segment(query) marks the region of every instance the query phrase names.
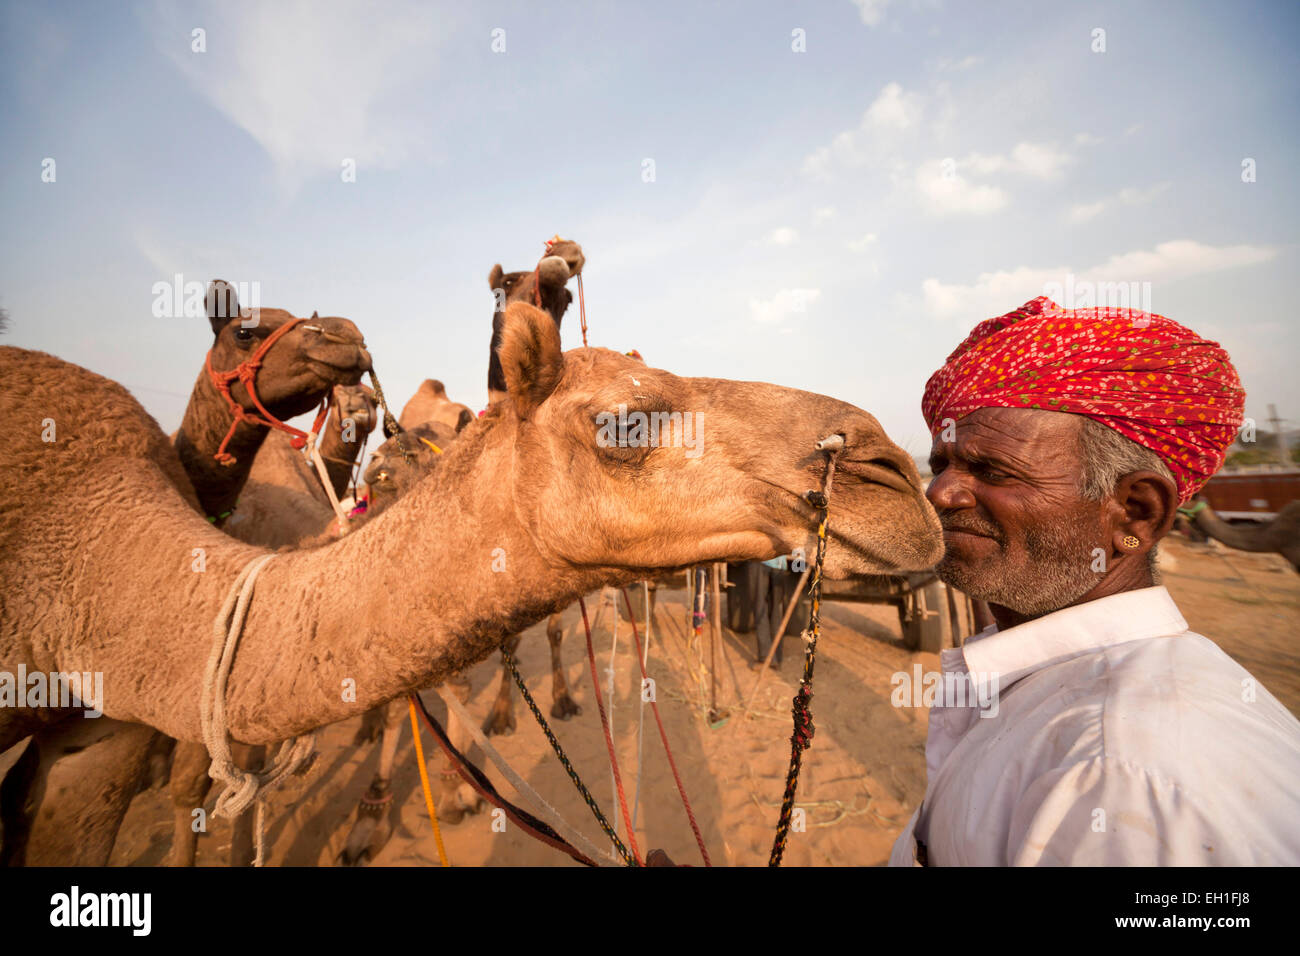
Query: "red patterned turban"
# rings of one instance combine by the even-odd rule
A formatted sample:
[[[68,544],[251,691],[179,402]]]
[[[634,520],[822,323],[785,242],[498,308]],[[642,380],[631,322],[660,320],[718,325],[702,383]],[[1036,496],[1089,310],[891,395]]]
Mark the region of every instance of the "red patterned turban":
[[[1006,315],[981,322],[927,382],[921,409],[933,436],[939,433],[945,419],[957,420],[982,407],[1034,408],[1086,415],[1156,453],[1169,467],[1185,502],[1219,469],[1241,423],[1245,393],[1226,352],[1215,342],[1205,340],[1165,316],[1120,308],[1063,309],[1044,296]]]

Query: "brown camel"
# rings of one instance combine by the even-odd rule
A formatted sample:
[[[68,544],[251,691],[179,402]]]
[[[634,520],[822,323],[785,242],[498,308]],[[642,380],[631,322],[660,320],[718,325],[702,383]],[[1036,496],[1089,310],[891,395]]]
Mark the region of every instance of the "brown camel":
[[[345,495],[352,466],[376,420],[374,403],[359,378],[371,365],[360,332],[347,319],[314,316],[298,330],[311,334],[314,326],[329,345],[329,352],[320,350],[308,334],[299,345],[292,331],[269,349],[256,372],[254,387],[263,406],[279,419],[315,408],[329,397],[332,407],[321,433],[320,450],[336,496]],[[223,500],[236,499],[237,507],[214,523],[240,541],[270,548],[297,545],[324,532],[337,519],[317,472],[293,446],[289,434],[265,426],[240,423],[230,444],[241,448],[220,476]],[[201,373],[174,444],[189,451],[182,460],[201,500],[210,500],[207,464],[213,461],[234,416],[205,370]],[[192,813],[203,804],[211,787],[209,754],[201,743],[181,741],[173,748],[170,787],[175,815],[169,865],[192,866],[198,849]],[[209,365],[219,371],[236,368],[257,346],[243,330],[246,317],[229,285],[217,279],[207,293],[208,316],[215,334]],[[236,866],[252,861],[253,837],[246,814],[235,823],[230,856]],[[260,310],[261,341],[294,317],[282,310]],[[235,756],[243,766],[259,766],[265,758],[264,748],[239,747]],[[239,403],[246,413],[258,412],[241,381],[245,396]]]
[[[501,355],[510,397],[462,432],[434,472],[379,517],[327,547],[277,553],[261,572],[225,693],[228,736],[251,745],[279,742],[363,712],[417,688],[438,682],[488,656],[508,637],[599,586],[624,584],[654,570],[716,561],[761,559],[813,546],[813,510],[802,495],[821,484],[825,458],[812,445],[829,433],[845,436],[836,471],[825,572],[831,577],[930,568],[942,552],[940,524],[923,497],[915,466],[867,413],[832,398],[766,384],[674,376],[601,348],[562,353],[553,320],[533,307],[515,302],[507,311]],[[103,675],[95,701],[126,737],[145,724],[181,740],[202,740],[199,706],[215,620],[239,572],[270,553],[231,539],[197,515],[184,493],[181,463],[156,424],[123,387],[50,355],[0,347],[0,419],[16,423],[7,466],[0,478],[0,575],[7,583],[0,618],[0,671]],[[46,836],[65,864],[104,863],[137,778],[123,760],[86,768],[60,798],[83,804],[88,792],[109,796],[96,829]],[[675,447],[603,442],[592,421],[616,406],[699,415],[705,444],[695,458]],[[66,738],[83,726],[84,706],[27,699],[0,709],[0,751],[33,733]],[[339,566],[367,566],[386,586],[356,593],[333,586]],[[6,806],[39,804],[38,795],[8,791]],[[44,820],[38,812],[27,834],[35,844]],[[44,789],[45,777],[38,766],[27,788]]]
[[[298,319],[281,309],[261,309],[256,316],[241,309],[232,286],[219,279],[210,284],[206,297],[207,318],[214,334],[210,354],[201,370],[174,445],[187,471],[178,487],[186,494],[197,494],[199,506],[217,526],[225,527],[248,479],[260,447],[264,449],[270,427],[247,420],[237,422],[228,402],[214,383],[209,368],[220,374],[250,360],[270,338],[276,339],[259,359],[254,385],[260,410],[242,379],[231,382],[230,395],[245,415],[261,416],[263,409],[279,421],[316,408],[335,388],[353,388],[371,363],[359,333],[351,322],[335,317]],[[199,745],[181,745],[175,756],[172,778],[173,799],[182,806],[185,820],[176,827],[188,837],[173,843],[173,862],[192,863],[194,834],[190,827],[190,810],[203,802],[192,793],[208,788],[206,749]],[[78,808],[67,802],[47,808],[47,832],[75,833],[81,829],[76,813],[99,813],[94,805]],[[61,776],[79,777],[78,765],[103,759],[83,742],[69,745],[76,755],[59,763],[53,783]],[[155,779],[165,778],[173,742],[158,736],[150,742],[148,757]],[[31,746],[31,761],[43,749],[48,767],[58,760],[55,744],[37,739]],[[6,815],[9,828],[21,830],[24,813],[18,807]],[[215,457],[220,449],[234,459],[222,465]],[[251,845],[251,834],[236,843]],[[106,754],[112,743],[100,747]],[[281,436],[288,450],[289,437]]]
[[[1288,560],[1296,571],[1300,573],[1300,501],[1293,501],[1284,506],[1271,521],[1261,524],[1242,525],[1228,523],[1220,517],[1201,499],[1188,508],[1196,512],[1190,519],[1193,526],[1211,538],[1235,549],[1252,552],[1271,552],[1280,554]]]
[[[544,245],[546,253],[534,270],[505,273],[499,263],[489,272],[489,284],[494,296],[493,334],[491,340],[488,378],[489,404],[506,398],[507,386],[498,355],[503,311],[510,302],[522,301],[539,305],[546,310],[560,331],[563,317],[573,298],[565,285],[571,277],[580,275],[585,264],[585,255],[579,243],[555,236]],[[548,620],[546,632],[550,649],[552,668],[552,717],[563,720],[581,714],[581,709],[571,696],[564,673],[561,652],[563,630],[558,610]],[[481,728],[488,735],[512,733],[516,726],[513,705],[513,681],[503,665],[498,694]],[[503,643],[503,650],[514,655],[522,635],[516,634]]]
[[[504,313],[509,303],[519,301],[530,302],[550,314],[558,329],[563,316],[574,298],[565,285],[569,279],[580,274],[585,264],[585,254],[577,242],[557,237],[546,242],[546,254],[533,270],[505,273],[500,264],[495,264],[489,274],[489,285],[494,297],[493,332],[490,347],[488,374],[489,405],[504,399],[507,391],[507,381],[499,355],[504,326]]]
[[[403,407],[398,424],[405,430],[426,422],[437,422],[445,425],[457,432],[474,420],[475,415],[466,405],[453,402],[446,395],[445,387],[441,381],[427,378]]]
[[[300,451],[293,448],[288,434],[276,433],[269,436],[258,453],[234,514],[228,520],[223,529],[242,541],[271,548],[305,545],[326,532],[336,533],[346,529],[336,528],[336,515],[317,472]],[[369,388],[363,385],[334,387],[330,413],[320,437],[320,449],[335,496],[341,501],[347,498],[352,469],[379,417]]]
[[[398,698],[367,712],[353,741],[355,746],[378,744],[377,769],[354,814],[354,819],[336,861],[343,866],[360,865],[374,858],[390,838],[393,826],[393,798],[391,782],[397,746],[409,713],[406,703]],[[383,442],[373,455],[365,474],[370,502],[363,520],[373,520],[436,468],[446,450],[459,434],[452,426],[436,421],[418,424]],[[448,763],[439,774],[435,796],[437,817],[444,826],[459,823],[467,813],[477,813],[484,802]],[[454,745],[461,753],[469,753],[469,736],[454,713],[449,711],[445,727]],[[467,701],[472,687],[467,675],[454,674],[445,683],[462,702]]]

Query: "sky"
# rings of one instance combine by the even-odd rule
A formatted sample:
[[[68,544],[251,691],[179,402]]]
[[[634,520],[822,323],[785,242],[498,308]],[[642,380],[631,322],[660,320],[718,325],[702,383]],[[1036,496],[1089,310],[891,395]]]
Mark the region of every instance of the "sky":
[[[425,377],[442,378],[451,398],[479,409],[485,402],[493,267],[531,269],[554,233],[581,242],[591,344],[630,350],[677,374],[765,381],[830,394],[874,413],[897,443],[919,456],[929,449],[919,404],[926,380],[976,323],[1067,284],[1078,297],[1123,282],[1139,304],[1224,344],[1247,387],[1247,415],[1263,424],[1271,402],[1292,428],[1300,416],[1300,325],[1293,306],[1300,267],[1300,3],[972,3],[953,0],[829,0],[811,3],[68,3],[2,3],[0,28],[0,299],[10,324],[0,343],[48,351],[127,385],[168,432],[178,425],[212,335],[204,317],[156,313],[157,283],[255,282],[262,306],[351,318],[363,331],[385,390],[399,407]],[[562,326],[566,349],[582,345],[575,307]]]

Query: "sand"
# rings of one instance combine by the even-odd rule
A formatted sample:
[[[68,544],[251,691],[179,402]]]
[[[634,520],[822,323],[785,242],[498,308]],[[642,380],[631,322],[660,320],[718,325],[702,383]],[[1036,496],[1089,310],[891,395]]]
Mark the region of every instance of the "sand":
[[[920,663],[925,670],[938,669],[938,655],[908,652],[901,644],[896,612],[887,605],[827,604],[813,699],[816,736],[805,758],[797,803],[805,811],[806,829],[790,835],[785,865],[881,865],[924,791],[927,711],[920,707],[896,708],[890,704],[891,675]],[[730,713],[722,727],[710,727],[695,646],[687,641],[687,592],[661,588],[649,666],[673,751],[714,865],[764,865],[768,858],[789,755],[790,702],[802,664],[800,641],[787,638],[784,666],[766,678],[752,714],[741,713],[755,681],[752,635],[726,634],[717,646],[717,705]],[[1295,713],[1300,714],[1300,578],[1279,556],[1247,554],[1172,538],[1165,543],[1165,582],[1192,628],[1217,642]],[[319,757],[308,778],[294,781],[270,801],[270,863],[280,865],[332,865],[377,762],[377,749],[350,746],[360,718],[326,728],[318,735]],[[582,715],[552,724],[575,766],[611,821],[617,817],[607,754],[593,695],[577,607],[564,613],[566,674]],[[635,835],[640,849],[663,848],[677,863],[701,863],[647,704]],[[516,697],[517,730],[492,740],[513,766],[573,825],[602,847],[609,845],[526,709]],[[578,865],[509,824],[502,830],[486,810],[442,831],[450,861],[455,866]],[[394,774],[393,834],[371,865],[438,865],[436,845],[424,806],[408,724],[403,733]],[[640,684],[625,617],[619,628],[615,667],[614,734],[629,804],[636,793]],[[171,810],[166,791],[149,790],[135,798],[113,854],[113,865],[156,865],[164,859],[170,842]],[[533,695],[549,710],[551,673],[543,623],[530,630],[518,649],[522,672]],[[483,718],[496,694],[501,669],[495,658],[473,668],[469,712]],[[224,865],[228,852],[230,824],[215,820],[198,844],[200,865]],[[604,688],[612,635],[608,613],[593,636]],[[434,776],[445,759],[426,735],[424,747]],[[487,772],[504,795],[515,798],[509,786],[490,765]],[[433,711],[445,711],[435,694],[426,695]]]

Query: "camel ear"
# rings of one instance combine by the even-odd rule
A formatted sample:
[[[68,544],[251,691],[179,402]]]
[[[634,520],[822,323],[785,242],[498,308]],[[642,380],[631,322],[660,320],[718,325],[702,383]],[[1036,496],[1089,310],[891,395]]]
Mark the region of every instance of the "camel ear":
[[[235,289],[224,280],[214,280],[208,288],[205,299],[206,310],[214,335],[218,335],[231,319],[241,317],[240,306]]]
[[[520,417],[526,419],[558,387],[563,371],[563,358],[559,332],[550,314],[524,302],[514,302],[505,310],[502,343],[497,350],[507,385],[507,391]]]
[[[474,414],[467,409],[462,409],[455,428],[457,435],[466,427],[474,421]]]
[[[498,262],[491,270],[489,276],[489,288],[493,290],[501,288],[504,275],[504,270]]]

